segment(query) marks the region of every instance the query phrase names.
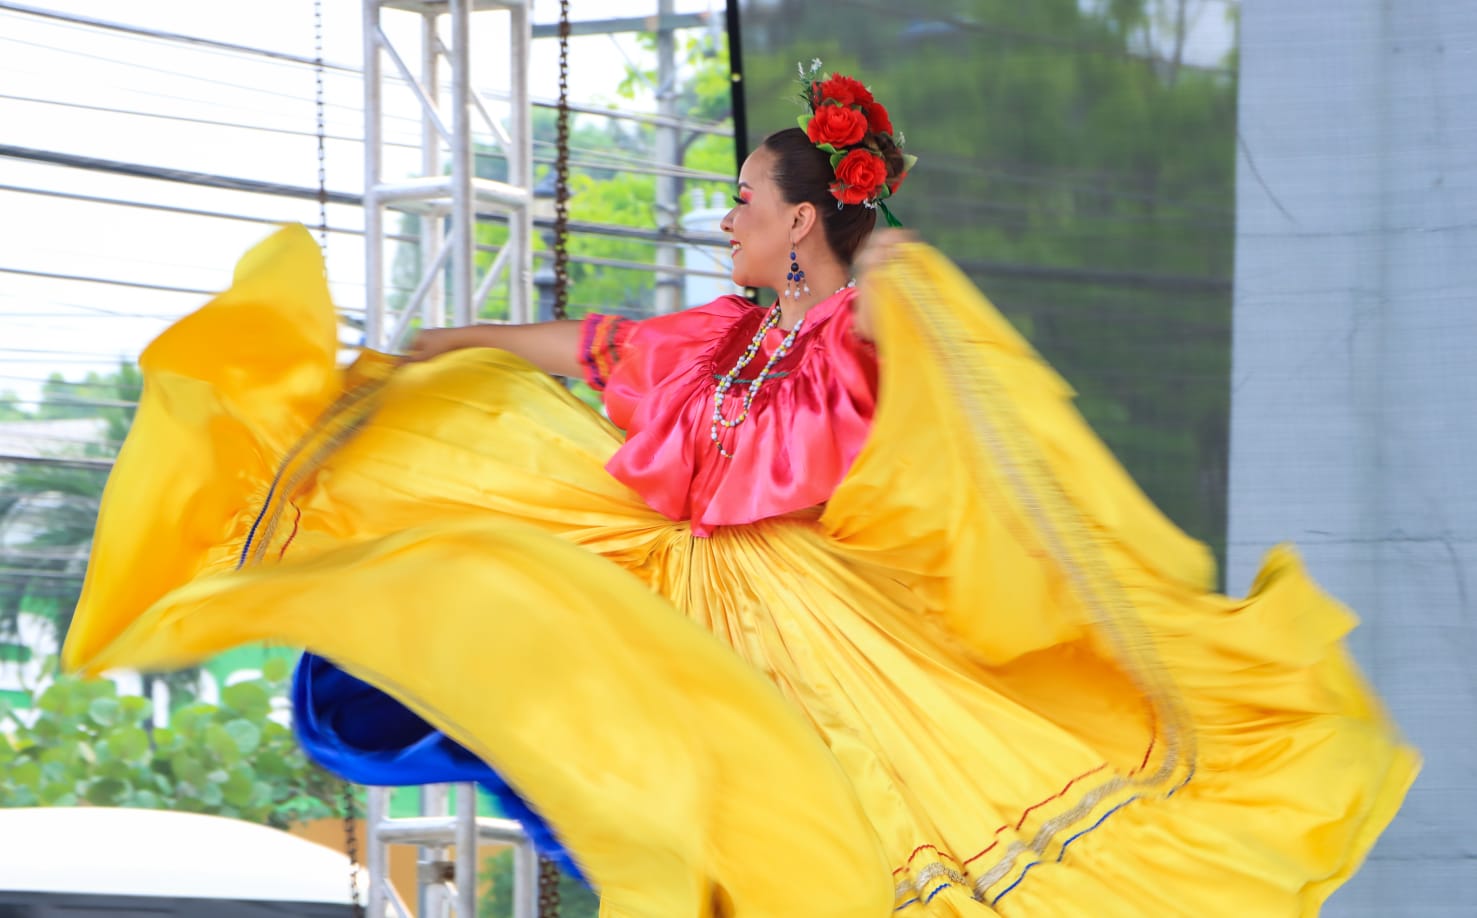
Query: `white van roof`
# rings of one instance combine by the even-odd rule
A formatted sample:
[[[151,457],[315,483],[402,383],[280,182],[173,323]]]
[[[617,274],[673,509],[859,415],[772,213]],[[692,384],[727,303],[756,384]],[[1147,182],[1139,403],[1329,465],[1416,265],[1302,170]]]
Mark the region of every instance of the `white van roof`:
[[[346,903],[349,860],[339,852],[266,826],[215,816],[154,810],[94,807],[0,808],[0,890],[107,895],[264,901]]]

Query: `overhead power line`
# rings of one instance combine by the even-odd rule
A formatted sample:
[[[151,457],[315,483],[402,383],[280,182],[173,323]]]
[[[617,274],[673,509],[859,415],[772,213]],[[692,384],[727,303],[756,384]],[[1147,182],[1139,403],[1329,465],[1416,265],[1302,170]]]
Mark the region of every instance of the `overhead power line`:
[[[74,408],[82,407],[125,408],[137,408],[138,402],[133,401],[77,398],[63,395],[53,395],[36,398],[9,398],[0,393],[0,404],[13,405],[26,405]],[[38,421],[53,420],[50,418],[33,418]],[[99,386],[107,383],[95,383],[87,385]],[[0,420],[0,424],[7,423]]]
[[[22,159],[201,186],[316,200],[318,189],[128,163],[0,144],[0,155]],[[1030,264],[960,261],[961,265],[978,266],[996,276],[1049,279],[1071,283],[1127,284],[1168,289],[1229,289],[1229,279],[1122,272],[1105,269],[1080,268],[1070,269]],[[674,243],[725,248],[728,238],[720,233],[678,232],[570,220],[568,227],[571,232],[658,243]],[[357,206],[362,205],[362,195],[343,192],[328,192],[330,203]],[[537,228],[553,230],[552,218],[538,217],[533,221]],[[98,280],[77,276],[62,276],[61,279]],[[12,273],[31,273],[18,269],[0,269]],[[499,215],[481,218],[499,223]],[[198,292],[183,288],[180,292]]]
[[[0,10],[38,16],[66,23],[114,31],[141,38],[195,45],[238,54],[261,57],[302,66],[317,67],[320,62],[315,59],[262,48],[212,40],[160,30],[46,10],[0,0]],[[659,126],[675,126],[692,132],[731,137],[735,134],[730,125],[697,119],[672,118],[653,113],[627,112],[600,106],[569,104],[572,113]],[[362,77],[362,68],[323,60],[322,67],[329,74]],[[502,102],[510,101],[507,92],[482,88],[473,90],[479,95]],[[551,99],[533,98],[530,103],[535,107],[556,111],[558,103]],[[201,79],[196,75],[169,71],[175,75],[195,79]],[[63,53],[72,53],[69,49],[44,46]],[[391,82],[403,84],[403,80],[397,76],[390,78]],[[114,61],[132,66],[146,66],[128,62]]]
[[[0,184],[0,191],[34,195],[88,203],[134,207],[156,212],[221,219],[271,226],[279,226],[293,221],[287,218],[260,217],[242,214],[123,199],[55,190]],[[330,233],[362,236],[363,230],[355,228],[331,226],[327,228]],[[387,233],[386,238],[408,243],[417,243],[420,237],[409,234]]]
[[[101,19],[56,11],[0,0],[0,10],[12,12],[69,23],[85,25],[93,28],[237,53],[270,58],[310,66],[317,66],[319,62],[312,58],[262,48],[215,40],[179,33],[137,26]],[[324,68],[354,72],[354,68],[342,65],[323,62]]]
[[[4,144],[0,144],[0,156],[137,177],[182,183],[190,185],[301,199],[317,200],[319,192],[314,188],[116,161]],[[568,225],[572,232],[656,242],[671,242],[727,248],[727,236],[715,233],[683,233],[581,221],[570,221]],[[362,207],[362,195],[330,190],[327,194],[329,203]],[[534,223],[537,228],[553,230],[553,218],[536,217]],[[493,214],[480,217],[491,222],[504,222],[505,215]]]
[[[318,200],[318,189],[252,179],[235,178],[208,173],[116,161],[4,144],[0,144],[0,157],[5,157],[141,178],[178,182],[195,186],[273,195],[292,198]],[[329,203],[362,206],[362,195],[328,191]]]
[[[96,382],[78,381],[71,381],[60,379],[55,380],[48,380],[40,381],[49,386],[62,386],[78,388],[82,387],[93,388],[100,384]],[[37,382],[37,377],[0,374],[0,379],[33,382]]]
[[[77,49],[67,48],[0,35],[0,41],[42,49],[74,57],[127,67],[135,70],[188,80],[210,86],[224,87],[233,91],[259,94],[298,103],[305,103],[300,95],[264,87],[245,85],[235,80],[217,79],[196,73],[188,73],[134,61],[129,61]],[[182,101],[199,102],[205,101],[150,91],[150,94]],[[333,107],[349,111],[358,111],[358,106],[341,103],[329,103]],[[135,92],[131,87],[118,87]]]
[[[131,117],[138,117],[180,123],[251,131],[303,138],[316,138],[317,132],[278,126],[147,111],[0,93],[0,100],[4,100]],[[734,176],[677,166],[663,166],[635,156],[574,145],[571,150],[596,159],[575,158],[571,160],[571,166],[591,170],[606,170],[724,182],[732,181]],[[325,134],[325,140],[363,145],[363,137],[338,134]],[[473,152],[478,159],[507,159],[504,153],[489,150]],[[410,150],[420,150],[420,144],[406,141],[388,141],[385,145]],[[535,164],[549,165],[555,161],[553,157],[534,156]],[[551,141],[535,141],[536,146],[554,146]]]
[[[155,284],[114,279],[91,277],[79,275],[0,266],[0,273],[54,280],[60,280],[98,283],[164,292],[210,296],[220,292],[206,289]]]
[[[107,470],[113,468],[113,460],[103,459],[48,457],[42,457],[14,454],[0,453],[0,463],[13,463],[31,465],[40,465],[87,469]]]
[[[138,37],[176,42],[241,54],[254,55],[310,66],[321,64],[327,69],[358,74],[357,68],[293,54],[173,32],[132,25],[73,14],[63,13],[11,2],[0,2],[0,10],[26,14],[62,22],[118,32]],[[712,28],[714,14],[700,12],[665,15],[659,23],[651,17],[628,17],[617,19],[577,21],[571,24],[571,36],[603,35],[619,32],[643,32],[666,28],[675,30]],[[534,23],[532,27],[533,38],[551,38],[558,36],[558,25],[551,23]]]

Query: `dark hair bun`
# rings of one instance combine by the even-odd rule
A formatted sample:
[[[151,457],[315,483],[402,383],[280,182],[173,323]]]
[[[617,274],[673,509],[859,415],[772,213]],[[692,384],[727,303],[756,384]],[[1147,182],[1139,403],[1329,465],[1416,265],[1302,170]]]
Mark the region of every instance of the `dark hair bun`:
[[[775,154],[775,164],[771,175],[786,202],[793,204],[808,202],[816,206],[829,247],[843,263],[850,265],[861,245],[876,226],[877,210],[865,204],[843,204],[832,194],[831,187],[837,180],[828,154],[817,147],[804,130],[794,127],[771,134],[763,140],[761,146]],[[905,167],[903,154],[889,135],[868,131],[860,144],[881,154],[887,169],[887,182],[891,187],[903,176]]]
[[[903,152],[898,146],[890,134],[883,133],[869,132],[863,142],[865,146],[875,150],[882,155],[887,167],[887,177],[886,181],[890,188],[895,188],[906,173],[906,164]]]

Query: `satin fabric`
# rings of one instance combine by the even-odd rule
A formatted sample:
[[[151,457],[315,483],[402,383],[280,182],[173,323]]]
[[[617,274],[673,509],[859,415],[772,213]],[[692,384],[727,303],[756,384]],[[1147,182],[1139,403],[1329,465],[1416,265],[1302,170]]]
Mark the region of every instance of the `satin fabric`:
[[[1397,809],[1419,766],[1341,646],[1354,617],[1310,582],[1290,548],[1274,551],[1248,598],[1212,594],[1208,554],[1154,510],[1073,411],[1068,388],[943,257],[912,244],[869,280],[880,376],[870,434],[825,506],[697,535],[693,523],[667,519],[604,469],[624,441],[615,428],[519,359],[494,351],[464,351],[401,369],[371,353],[345,374],[333,368],[317,247],[297,228],[280,234],[246,259],[234,288],[150,346],[141,411],[109,483],[82,602],[63,654],[69,667],[180,666],[244,641],[274,640],[306,647],[384,692],[488,765],[540,813],[601,893],[605,916],[1310,915],[1353,872]],[[245,318],[268,332],[242,335]]]
[[[707,305],[632,324],[622,336],[603,394],[608,415],[628,435],[606,467],[609,473],[635,490],[647,504],[673,520],[691,520],[694,535],[709,536],[715,527],[751,523],[823,504],[841,481],[866,439],[875,405],[876,353],[851,332],[855,290],[849,287],[821,301],[807,313],[790,351],[777,362],[753,398],[748,419],[735,428],[718,427],[719,438],[734,460],[717,453],[710,436],[717,384],[740,360],[764,321],[767,312],[736,296],[725,296]],[[736,378],[745,382],[756,379],[788,334],[776,327],[765,334],[756,353]],[[725,400],[724,417],[735,420],[743,413],[744,386],[735,386]]]
[[[293,724],[296,737],[314,761],[352,783],[375,786],[409,786],[473,781],[496,800],[503,813],[519,822],[539,853],[556,861],[564,871],[583,881],[582,871],[542,817],[487,764],[390,695],[312,653],[304,653],[294,671],[292,685]]]

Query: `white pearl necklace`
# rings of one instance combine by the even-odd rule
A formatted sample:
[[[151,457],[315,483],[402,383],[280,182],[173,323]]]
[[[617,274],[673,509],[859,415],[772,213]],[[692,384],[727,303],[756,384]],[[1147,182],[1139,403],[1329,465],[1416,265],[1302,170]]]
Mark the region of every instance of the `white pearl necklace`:
[[[749,386],[744,396],[742,409],[737,418],[729,419],[723,416],[722,406],[727,394],[739,377],[740,372],[754,359],[767,333],[778,325],[781,317],[781,306],[777,302],[771,309],[742,355],[730,371],[720,378],[715,391],[710,438],[722,456],[731,459],[734,455],[726,449],[720,439],[720,427],[730,429],[738,427],[748,419],[753,401],[762,384],[770,377],[770,373],[777,362],[790,352],[804,324],[804,317],[796,323],[770,357],[762,370]],[[854,285],[853,281],[837,289],[833,296]]]

